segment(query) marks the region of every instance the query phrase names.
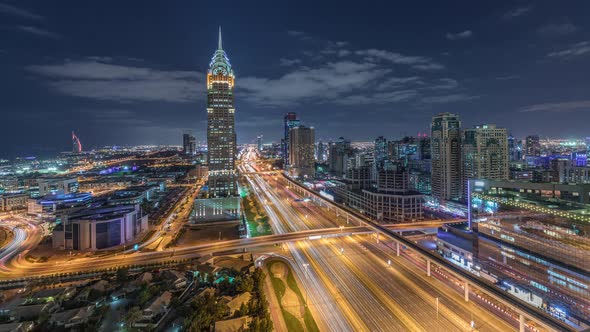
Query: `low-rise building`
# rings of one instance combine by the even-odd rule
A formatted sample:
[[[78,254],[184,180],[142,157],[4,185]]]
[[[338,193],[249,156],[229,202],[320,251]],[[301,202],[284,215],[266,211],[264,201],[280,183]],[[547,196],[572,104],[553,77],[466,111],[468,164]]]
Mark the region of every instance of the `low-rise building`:
[[[242,330],[247,328],[250,323],[252,319],[248,315],[243,317],[229,319],[215,322],[215,326],[214,330],[217,332],[230,332]]]
[[[172,297],[172,292],[166,291],[154,298],[142,312],[143,320],[150,320],[161,315],[165,313],[171,301]]]
[[[56,193],[67,194],[77,192],[79,187],[77,177],[59,177],[57,178],[39,178],[37,181],[39,188],[39,196],[44,196],[48,194],[58,194]]]
[[[28,199],[27,206],[27,214],[35,216],[45,219],[54,219],[59,215],[71,213],[74,211],[88,207],[92,199],[92,195],[89,193],[70,193],[68,194],[52,194],[46,195],[41,198],[33,199]]]
[[[439,231],[437,235],[437,251],[444,257],[450,261],[467,269],[471,269],[473,265],[473,240],[466,237],[469,235],[461,236],[452,232]]]
[[[180,289],[186,286],[187,284],[187,279],[185,275],[179,271],[175,270],[165,270],[163,273],[164,277],[168,280],[171,286],[176,289]]]
[[[123,205],[140,204],[147,200],[148,201],[152,200],[155,192],[158,191],[159,186],[153,185],[155,186],[135,186],[120,190],[114,192],[108,196],[108,203],[111,205]]]
[[[347,181],[333,181],[335,186],[330,188],[328,194],[332,195],[335,201],[343,203],[358,210],[372,219],[384,223],[394,223],[418,221],[423,219],[423,202],[424,194],[409,189],[409,173],[404,169],[391,169],[379,171],[376,184],[373,188],[357,190],[355,184]]]
[[[29,198],[29,194],[19,193],[15,193],[13,194],[6,194],[0,195],[0,211],[8,211],[26,208],[27,206],[27,202]]]
[[[28,332],[33,330],[35,323],[32,321],[26,321],[24,322],[15,322],[7,324],[0,324],[0,332]]]
[[[148,216],[143,214],[140,205],[131,205],[111,206],[85,209],[63,217],[62,222],[55,227],[53,231],[53,247],[58,248],[74,250],[95,250],[106,249],[115,246],[131,243],[137,239],[139,235],[148,229]]]
[[[227,303],[227,308],[228,306],[230,316],[232,316],[236,311],[240,309],[243,304],[247,304],[251,297],[251,295],[248,291],[238,295],[234,297]]]
[[[94,311],[94,306],[89,306],[81,308],[77,308],[55,313],[50,317],[49,322],[54,325],[59,327],[63,327],[67,329],[86,323]]]

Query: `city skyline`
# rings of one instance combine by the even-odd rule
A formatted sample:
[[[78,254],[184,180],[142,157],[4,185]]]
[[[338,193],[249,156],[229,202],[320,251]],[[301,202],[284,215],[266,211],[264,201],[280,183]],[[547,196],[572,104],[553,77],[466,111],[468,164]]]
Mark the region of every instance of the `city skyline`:
[[[310,14],[306,5],[276,7],[264,6],[264,13],[257,13],[241,3],[228,9],[225,20],[203,17],[197,30],[189,15],[194,4],[173,8],[122,6],[116,15],[106,15],[107,6],[82,8],[73,3],[66,12],[45,4],[22,2],[17,5],[7,3],[0,7],[0,14],[6,22],[4,44],[0,49],[6,95],[3,101],[4,118],[22,125],[3,131],[3,139],[10,138],[19,143],[2,150],[5,156],[70,150],[68,136],[73,129],[88,148],[110,145],[161,144],[179,145],[183,128],[194,129],[198,141],[204,141],[206,124],[202,80],[217,26],[223,25],[230,52],[239,52],[233,61],[240,70],[236,122],[239,143],[253,142],[261,134],[268,140],[280,140],[282,116],[289,111],[297,112],[308,125],[318,128],[317,138],[327,141],[343,135],[352,140],[369,141],[380,135],[390,138],[427,132],[431,117],[445,111],[459,114],[466,127],[482,123],[494,123],[518,137],[537,134],[543,137],[587,137],[584,126],[590,105],[583,92],[589,81],[583,74],[588,66],[588,35],[582,2],[570,7],[553,5],[546,2],[527,4],[498,3],[479,7],[459,6],[464,15],[443,17],[445,12],[458,9],[430,4],[421,16],[416,6],[382,8],[383,23],[362,18],[363,9],[356,16],[354,8],[342,6],[325,23],[313,18],[327,15],[328,5],[319,6]],[[264,23],[249,25],[242,13],[274,17]],[[98,17],[83,24],[78,23],[93,10],[104,13],[111,26],[104,29],[105,18]],[[175,25],[159,14],[163,9],[174,18]],[[329,87],[329,94],[313,85],[316,81]],[[155,19],[149,23],[133,18],[143,16]],[[390,38],[374,33],[375,25]],[[221,10],[207,3],[205,10]],[[354,27],[345,27],[350,20]]]
[[[0,56],[2,121],[0,159],[0,331],[322,331],[590,331],[590,151],[589,114],[590,24],[584,14],[590,3],[574,0],[562,6],[548,0],[478,4],[468,2],[356,3],[266,2],[205,3],[182,0],[174,3],[115,2],[83,3],[65,0],[58,5],[45,2],[0,0],[1,37]]]

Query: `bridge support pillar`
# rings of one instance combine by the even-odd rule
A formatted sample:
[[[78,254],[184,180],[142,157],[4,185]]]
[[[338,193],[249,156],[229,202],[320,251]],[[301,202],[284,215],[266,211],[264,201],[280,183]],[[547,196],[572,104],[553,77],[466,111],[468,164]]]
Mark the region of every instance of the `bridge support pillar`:
[[[522,314],[520,314],[519,317],[519,332],[525,332],[525,326],[526,328],[525,321],[525,316]]]
[[[431,275],[431,263],[430,259],[427,259],[427,276],[430,277]]]
[[[400,256],[400,243],[398,242],[396,242],[396,255],[399,256]]]
[[[469,285],[467,281],[465,281],[465,284],[464,291],[465,289],[464,298],[467,303],[469,300]]]

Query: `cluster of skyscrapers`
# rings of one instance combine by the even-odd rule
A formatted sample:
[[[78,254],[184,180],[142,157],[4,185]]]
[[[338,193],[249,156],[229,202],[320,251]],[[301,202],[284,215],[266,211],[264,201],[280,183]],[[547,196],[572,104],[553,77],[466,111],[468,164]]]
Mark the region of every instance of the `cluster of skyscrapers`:
[[[431,149],[432,171],[431,181],[433,198],[443,201],[466,201],[467,180],[482,178],[493,180],[505,180],[509,179],[508,133],[506,128],[498,128],[494,125],[478,125],[472,128],[463,129],[458,115],[449,113],[443,113],[433,117],[431,128]]]

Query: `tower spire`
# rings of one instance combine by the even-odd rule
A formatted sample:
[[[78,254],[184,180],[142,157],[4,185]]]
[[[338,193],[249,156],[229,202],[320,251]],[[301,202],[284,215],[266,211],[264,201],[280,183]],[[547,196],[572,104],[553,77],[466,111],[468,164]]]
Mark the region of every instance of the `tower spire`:
[[[219,34],[218,45],[218,49],[221,50],[222,48],[222,41],[221,26],[219,26]]]

